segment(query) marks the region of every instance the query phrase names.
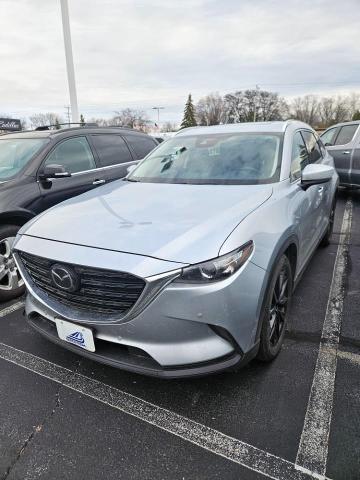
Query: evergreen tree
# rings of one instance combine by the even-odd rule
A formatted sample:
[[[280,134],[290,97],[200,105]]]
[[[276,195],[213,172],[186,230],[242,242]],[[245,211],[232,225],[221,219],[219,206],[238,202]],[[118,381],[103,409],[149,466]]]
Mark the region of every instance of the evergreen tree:
[[[85,120],[83,114],[81,114],[80,117],[80,122],[81,126],[84,126],[85,124]]]
[[[360,110],[357,110],[353,115],[352,119],[353,121],[360,120]]]
[[[195,116],[195,108],[192,99],[191,94],[189,94],[188,99],[185,105],[184,114],[183,119],[180,126],[180,129],[190,127],[197,126],[197,124]]]
[[[55,123],[55,129],[57,129],[57,130],[61,128],[59,121],[59,120],[56,116]]]

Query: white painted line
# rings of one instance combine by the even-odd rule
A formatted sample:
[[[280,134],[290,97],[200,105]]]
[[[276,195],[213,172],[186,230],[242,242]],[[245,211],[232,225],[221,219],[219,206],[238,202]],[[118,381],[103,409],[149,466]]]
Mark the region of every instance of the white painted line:
[[[38,357],[10,346],[0,343],[0,358],[62,385],[70,389],[103,403],[163,430],[197,446],[261,474],[268,478],[275,480],[305,480],[314,479],[323,480],[325,477],[312,473],[305,468],[298,468],[292,463],[239,440],[228,436],[218,431],[148,402],[142,399],[93,379],[82,375]]]
[[[346,271],[348,248],[351,233],[352,215],[352,203],[349,199],[346,204],[342,223],[340,239],[334,266],[331,285],[318,356],[304,424],[296,460],[296,464],[321,475],[325,475],[328,451],[328,444],[332,413],[334,388],[337,362],[337,355],[341,325],[344,295],[344,283]]]
[[[5,316],[23,307],[24,307],[25,302],[23,301],[19,301],[1,310],[0,311],[0,318]]]
[[[342,351],[340,350],[337,355],[339,356],[337,357],[343,359],[348,360],[348,361],[357,365],[360,365],[360,354],[356,354],[351,352]]]

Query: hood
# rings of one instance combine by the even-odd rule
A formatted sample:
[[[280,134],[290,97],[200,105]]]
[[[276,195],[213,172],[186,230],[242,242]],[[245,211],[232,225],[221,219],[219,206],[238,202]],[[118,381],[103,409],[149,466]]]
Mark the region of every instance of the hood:
[[[143,183],[134,183],[118,181],[86,193],[62,203],[45,212],[25,226],[20,233],[46,239],[158,258],[164,260],[186,263],[195,263],[216,257],[223,243],[232,231],[242,220],[272,195],[272,185],[202,185]],[[244,237],[244,243],[250,239]]]

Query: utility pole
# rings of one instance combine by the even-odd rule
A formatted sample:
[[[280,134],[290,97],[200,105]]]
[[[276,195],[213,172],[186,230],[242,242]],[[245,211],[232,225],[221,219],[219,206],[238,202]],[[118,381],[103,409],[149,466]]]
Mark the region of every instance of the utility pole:
[[[159,126],[160,110],[165,108],[166,107],[159,106],[155,106],[153,107],[152,108],[152,109],[157,110],[158,114],[158,126]]]
[[[64,41],[68,80],[70,99],[72,119],[73,123],[79,122],[79,118],[78,109],[76,89],[74,67],[72,51],[71,35],[69,18],[68,1],[66,0],[60,0],[61,5],[62,21]]]
[[[68,121],[68,126],[70,127],[71,114],[70,116],[71,107],[68,104],[67,106],[64,106],[65,110],[66,110],[65,113],[66,116]]]

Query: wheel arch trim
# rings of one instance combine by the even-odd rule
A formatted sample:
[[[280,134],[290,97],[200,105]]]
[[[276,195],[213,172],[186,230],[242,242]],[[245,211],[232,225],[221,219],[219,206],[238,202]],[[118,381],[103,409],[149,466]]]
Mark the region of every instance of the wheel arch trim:
[[[0,213],[0,226],[8,224],[11,225],[17,225],[21,227],[27,222],[37,215],[33,212],[26,209],[16,209],[18,210],[8,211]]]
[[[271,279],[276,266],[282,255],[286,253],[293,244],[296,249],[296,255],[298,255],[298,240],[295,234],[291,234],[284,242],[279,242],[275,249],[271,259],[270,266],[267,270],[267,274],[264,280],[258,305],[258,310],[257,315],[258,319],[258,323],[254,340],[254,343],[258,342],[260,337],[261,327],[261,313],[263,306],[268,294]],[[297,267],[295,267],[295,271],[293,273],[293,285],[295,285],[296,274]],[[292,260],[288,257],[291,265],[292,265]],[[297,257],[296,258],[296,264],[297,262]]]

